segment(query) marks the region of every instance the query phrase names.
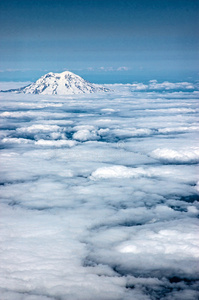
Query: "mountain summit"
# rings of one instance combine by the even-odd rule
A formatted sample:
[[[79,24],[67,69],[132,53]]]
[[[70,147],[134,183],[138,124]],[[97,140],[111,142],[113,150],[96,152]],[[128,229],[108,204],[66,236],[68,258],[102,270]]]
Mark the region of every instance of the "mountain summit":
[[[55,73],[51,72],[46,74],[40,78],[34,83],[22,88],[5,91],[3,92],[19,92],[27,94],[40,94],[51,95],[55,94],[59,95],[74,94],[91,93],[100,92],[105,92],[109,90],[107,89],[102,86],[95,84],[93,84],[85,80],[79,76],[71,72],[67,71],[60,73]]]

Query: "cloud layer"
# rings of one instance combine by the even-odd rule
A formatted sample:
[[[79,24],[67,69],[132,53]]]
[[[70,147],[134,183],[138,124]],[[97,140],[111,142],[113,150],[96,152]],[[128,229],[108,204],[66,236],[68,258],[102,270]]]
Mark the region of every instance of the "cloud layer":
[[[189,82],[178,82],[176,83],[165,81],[159,84],[157,80],[150,80],[148,84],[138,83],[133,83],[132,85],[132,89],[135,90],[141,91],[144,90],[193,90],[196,88],[198,88],[198,84],[194,84]]]
[[[157,82],[151,81],[150,85],[157,85],[151,93],[148,87],[141,92],[132,92],[132,87],[128,85],[117,85],[114,92],[103,94],[72,96],[46,96],[2,94],[1,109],[1,184],[0,221],[1,241],[0,294],[4,300],[94,300],[111,300],[198,299],[197,291],[199,271],[197,267],[198,257],[198,204],[199,186],[197,169],[199,160],[198,135],[198,93],[188,85],[178,86],[181,90],[170,91],[164,82],[165,93],[161,92]]]

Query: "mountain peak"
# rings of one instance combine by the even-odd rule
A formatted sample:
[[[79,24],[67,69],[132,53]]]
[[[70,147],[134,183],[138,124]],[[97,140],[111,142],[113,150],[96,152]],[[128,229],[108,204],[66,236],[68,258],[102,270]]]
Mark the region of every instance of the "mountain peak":
[[[42,76],[43,77],[47,78],[48,77],[53,77],[60,76],[58,77],[71,76],[79,76],[69,71],[64,71],[60,73],[58,73],[50,72]]]
[[[51,95],[55,94],[59,95],[74,94],[91,93],[100,92],[106,92],[109,90],[101,86],[88,82],[81,77],[69,71],[65,71],[61,73],[56,73],[50,72],[46,74],[39,78],[36,82],[31,84],[28,86],[19,89],[13,90],[8,90],[14,92],[19,92],[27,94],[42,94]]]

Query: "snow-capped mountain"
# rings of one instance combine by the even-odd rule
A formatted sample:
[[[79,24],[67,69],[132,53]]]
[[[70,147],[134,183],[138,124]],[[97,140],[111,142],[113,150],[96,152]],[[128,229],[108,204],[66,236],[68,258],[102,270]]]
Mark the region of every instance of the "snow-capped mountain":
[[[3,92],[19,92],[27,94],[42,94],[51,95],[56,94],[60,95],[73,94],[92,93],[99,92],[104,92],[108,91],[108,89],[96,84],[93,84],[85,80],[81,77],[71,72],[67,71],[60,73],[55,73],[51,72],[47,74],[46,74],[37,80],[36,82],[22,88],[9,90]]]

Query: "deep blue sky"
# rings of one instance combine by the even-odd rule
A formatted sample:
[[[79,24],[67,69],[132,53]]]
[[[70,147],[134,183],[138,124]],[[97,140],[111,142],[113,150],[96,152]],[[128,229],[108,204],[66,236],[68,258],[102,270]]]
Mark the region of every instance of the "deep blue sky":
[[[138,80],[158,79],[163,80],[198,80],[198,58],[199,0],[85,0],[0,0],[0,35],[1,39],[0,54],[0,80],[34,80],[49,71],[59,72],[67,69],[76,73],[93,82],[130,82]]]

